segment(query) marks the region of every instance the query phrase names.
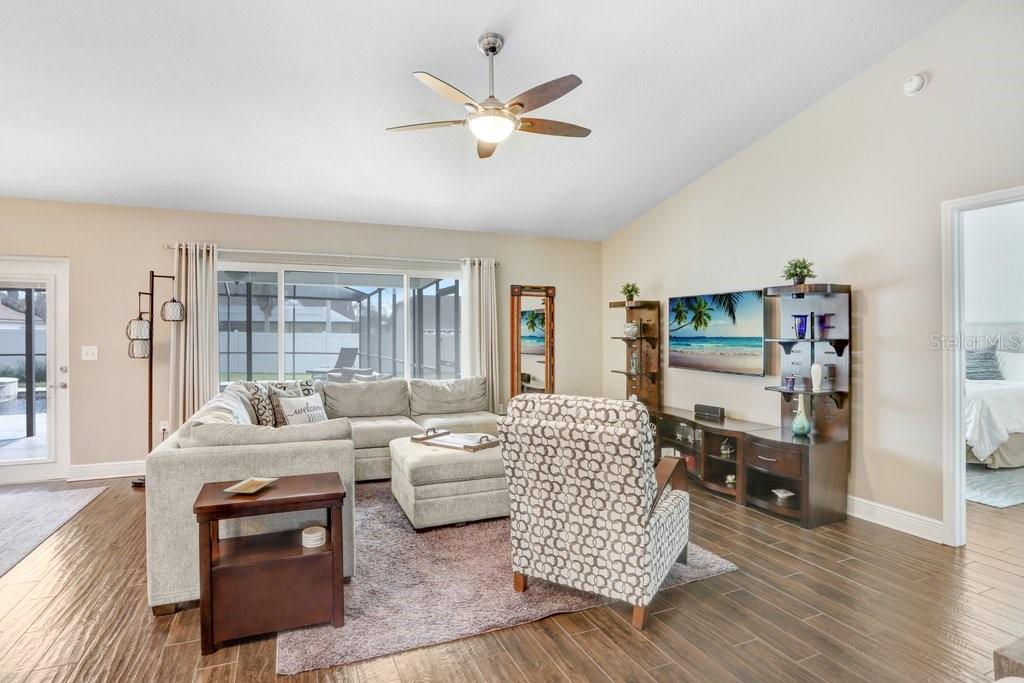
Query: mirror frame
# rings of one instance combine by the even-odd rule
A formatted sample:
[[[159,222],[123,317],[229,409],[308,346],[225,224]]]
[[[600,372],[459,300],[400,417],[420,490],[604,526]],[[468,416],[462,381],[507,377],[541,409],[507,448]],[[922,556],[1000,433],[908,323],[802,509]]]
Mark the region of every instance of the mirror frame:
[[[554,357],[555,337],[555,313],[554,308],[555,286],[520,285],[510,285],[510,398],[520,394],[521,357],[520,324],[523,296],[544,298],[545,328],[545,393],[555,393],[555,361]]]

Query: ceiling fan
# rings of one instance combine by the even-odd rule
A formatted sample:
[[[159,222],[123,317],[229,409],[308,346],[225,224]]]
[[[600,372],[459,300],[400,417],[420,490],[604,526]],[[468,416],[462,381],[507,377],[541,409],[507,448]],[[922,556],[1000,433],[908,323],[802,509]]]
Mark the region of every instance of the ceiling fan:
[[[489,32],[481,35],[477,42],[478,48],[488,59],[489,83],[489,97],[479,103],[452,85],[426,72],[415,72],[413,77],[442,96],[465,107],[469,114],[464,118],[407,125],[388,128],[389,133],[466,125],[477,140],[477,150],[479,158],[487,158],[493,155],[498,143],[507,139],[515,130],[540,134],[573,137],[586,137],[591,133],[590,129],[565,122],[520,116],[539,108],[561,97],[583,83],[577,75],[567,75],[532,88],[504,103],[494,96],[494,58],[501,50],[505,39],[500,34]]]

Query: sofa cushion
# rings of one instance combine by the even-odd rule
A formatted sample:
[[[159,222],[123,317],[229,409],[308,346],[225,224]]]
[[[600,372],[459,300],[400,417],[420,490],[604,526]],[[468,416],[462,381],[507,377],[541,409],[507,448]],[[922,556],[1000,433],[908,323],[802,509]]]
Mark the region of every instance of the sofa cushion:
[[[257,417],[248,392],[244,386],[238,382],[232,382],[225,387],[222,393],[231,400],[237,400],[237,405],[240,405],[248,418],[247,423],[252,424],[257,424]]]
[[[423,428],[411,419],[403,415],[388,415],[390,416],[357,417],[351,418],[353,443],[356,449],[386,447],[393,439],[415,435],[423,433]]]
[[[500,446],[472,452],[419,444],[406,438],[394,441],[391,445],[391,455],[393,468],[397,469],[411,485],[416,486],[448,483],[478,479],[485,479],[505,476]]]
[[[485,376],[456,379],[440,380],[410,379],[409,386],[411,411],[413,415],[464,413],[478,411],[486,411],[488,407],[487,383]]]
[[[274,427],[248,424],[208,423],[187,422],[177,433],[177,443],[179,448],[191,448],[221,446],[243,446],[265,444],[276,444],[332,440],[349,440],[352,432],[349,420],[344,418],[322,422]]]
[[[409,391],[407,383],[403,378],[363,383],[343,383],[327,382],[326,387],[326,406],[328,417],[356,417],[409,415]]]
[[[192,415],[188,422],[251,425],[252,422],[246,395],[237,387],[229,385],[225,390],[215,396]]]
[[[446,414],[432,414],[416,415],[411,418],[425,430],[429,428],[446,429],[456,433],[478,432],[497,435],[497,415],[486,411],[474,411],[473,412]]]

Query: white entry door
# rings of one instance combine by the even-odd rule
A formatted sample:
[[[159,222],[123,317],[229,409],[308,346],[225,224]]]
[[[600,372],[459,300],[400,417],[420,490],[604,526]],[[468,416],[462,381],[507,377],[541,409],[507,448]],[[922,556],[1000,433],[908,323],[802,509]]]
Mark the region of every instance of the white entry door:
[[[67,259],[7,257],[0,255],[0,484],[67,478],[69,462],[69,287]]]

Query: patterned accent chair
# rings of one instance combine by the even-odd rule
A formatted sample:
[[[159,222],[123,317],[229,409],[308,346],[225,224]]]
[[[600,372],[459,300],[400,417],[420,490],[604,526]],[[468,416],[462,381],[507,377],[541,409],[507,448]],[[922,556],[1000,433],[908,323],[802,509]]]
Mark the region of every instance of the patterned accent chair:
[[[521,592],[527,589],[527,576],[621,600],[633,605],[632,626],[641,630],[647,622],[647,608],[674,562],[687,562],[689,507],[685,466],[679,458],[663,458],[655,468],[654,431],[645,405],[632,401],[540,394],[522,394],[509,401],[507,415],[497,422],[510,494],[510,532],[514,590]]]

